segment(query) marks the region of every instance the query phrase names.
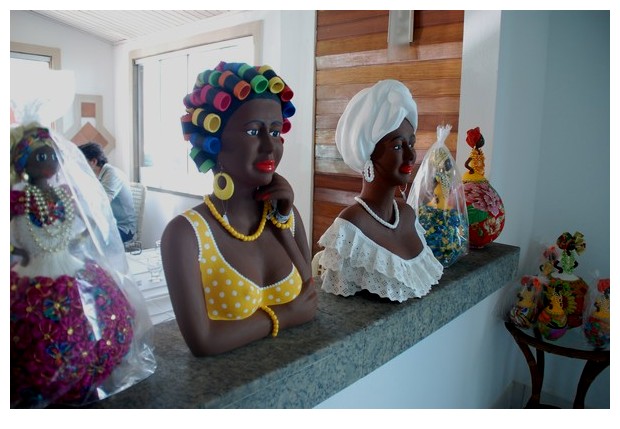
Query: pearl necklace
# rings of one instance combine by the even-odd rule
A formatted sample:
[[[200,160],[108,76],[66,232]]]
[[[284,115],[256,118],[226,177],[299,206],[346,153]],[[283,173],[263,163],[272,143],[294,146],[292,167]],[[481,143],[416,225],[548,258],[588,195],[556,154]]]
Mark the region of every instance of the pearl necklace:
[[[208,208],[211,213],[220,224],[234,237],[242,241],[254,241],[258,239],[263,232],[267,219],[269,209],[269,205],[265,202],[264,204],[262,216],[257,230],[254,234],[250,235],[245,235],[240,233],[233,228],[227,220],[222,217],[217,210],[211,201],[208,195],[204,195],[204,201]]]
[[[395,218],[394,223],[387,222],[378,216],[359,196],[354,197],[355,201],[359,203],[373,218],[386,227],[390,229],[397,229],[399,222],[399,211],[397,203],[394,199],[393,204],[395,214]]]
[[[28,228],[37,246],[43,250],[49,252],[55,252],[63,249],[67,246],[70,236],[71,229],[74,217],[74,209],[71,197],[64,188],[60,187],[51,188],[53,192],[58,198],[58,200],[62,205],[64,212],[62,216],[55,217],[49,212],[48,203],[40,188],[36,186],[28,184],[25,189],[25,215],[29,218]],[[45,243],[40,236],[40,231],[42,231],[47,235],[49,240],[54,240],[50,243]],[[32,218],[36,218],[38,213],[38,221],[42,224],[36,230],[32,227],[35,225]],[[31,211],[31,200],[34,199],[34,203],[36,210],[36,214]]]

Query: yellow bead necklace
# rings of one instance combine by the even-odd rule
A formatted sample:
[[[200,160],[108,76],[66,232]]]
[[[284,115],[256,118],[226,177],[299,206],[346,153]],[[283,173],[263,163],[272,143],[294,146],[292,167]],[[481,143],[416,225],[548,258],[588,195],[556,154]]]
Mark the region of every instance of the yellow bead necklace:
[[[262,216],[257,230],[254,234],[250,235],[245,235],[240,233],[233,228],[219,213],[211,201],[208,195],[204,195],[204,201],[206,205],[211,213],[220,224],[234,237],[242,241],[248,242],[257,240],[262,234],[267,220],[267,216],[269,208],[267,203],[264,204]]]

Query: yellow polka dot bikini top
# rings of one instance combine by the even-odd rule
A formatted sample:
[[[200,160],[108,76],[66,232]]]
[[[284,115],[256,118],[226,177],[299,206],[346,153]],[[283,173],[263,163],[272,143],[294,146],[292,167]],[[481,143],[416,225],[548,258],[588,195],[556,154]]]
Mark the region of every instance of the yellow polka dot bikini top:
[[[302,279],[296,267],[291,263],[292,269],[289,275],[282,280],[262,288],[242,275],[226,261],[218,248],[208,224],[202,216],[194,210],[190,209],[182,214],[190,222],[196,234],[199,248],[198,258],[200,266],[202,282],[208,317],[213,320],[237,320],[246,318],[250,316],[261,307],[277,305],[288,303],[297,297],[301,291]]]

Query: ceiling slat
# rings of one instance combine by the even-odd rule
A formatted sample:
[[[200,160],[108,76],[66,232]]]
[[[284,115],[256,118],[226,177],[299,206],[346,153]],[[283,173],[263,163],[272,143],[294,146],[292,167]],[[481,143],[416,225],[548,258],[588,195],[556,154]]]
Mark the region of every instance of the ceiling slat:
[[[33,12],[52,20],[80,30],[95,36],[112,44],[116,44],[133,38],[151,35],[164,30],[211,18],[218,15],[230,12],[225,10],[190,10],[186,11],[178,10],[101,10],[97,11],[89,10],[33,10]]]

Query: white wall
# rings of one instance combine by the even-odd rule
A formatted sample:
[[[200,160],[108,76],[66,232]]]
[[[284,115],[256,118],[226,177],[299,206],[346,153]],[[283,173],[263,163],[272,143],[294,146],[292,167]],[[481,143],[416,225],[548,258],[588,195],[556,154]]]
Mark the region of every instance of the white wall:
[[[498,323],[495,313],[497,294],[493,294],[434,333],[373,372],[320,404],[316,408],[441,408],[468,409],[497,407],[506,409],[509,404],[501,402],[513,378],[513,367],[519,353],[502,324]]]
[[[580,231],[585,235],[588,250],[578,258],[580,265],[575,272],[595,288],[595,278],[610,276],[610,32],[609,12],[604,11],[590,11],[514,12],[502,13],[500,54],[492,182],[506,203],[506,228],[499,241],[521,246],[521,274],[535,274],[543,244],[553,244],[560,233]],[[545,390],[554,395],[569,399],[575,391],[583,362],[552,356],[546,361]],[[595,380],[586,399],[586,406],[605,408],[610,406],[609,368]],[[529,374],[524,360],[518,360],[518,379],[529,385]]]
[[[89,35],[27,11],[17,11],[13,10],[10,14],[10,41],[61,49],[61,68],[67,70],[74,70],[76,94],[99,95],[103,96],[103,122],[106,129],[115,137],[114,99],[114,83],[113,72],[114,68],[113,53],[113,47],[108,43]],[[73,125],[72,109],[63,118],[63,131],[68,131]],[[117,148],[110,153],[110,161],[114,160]]]

